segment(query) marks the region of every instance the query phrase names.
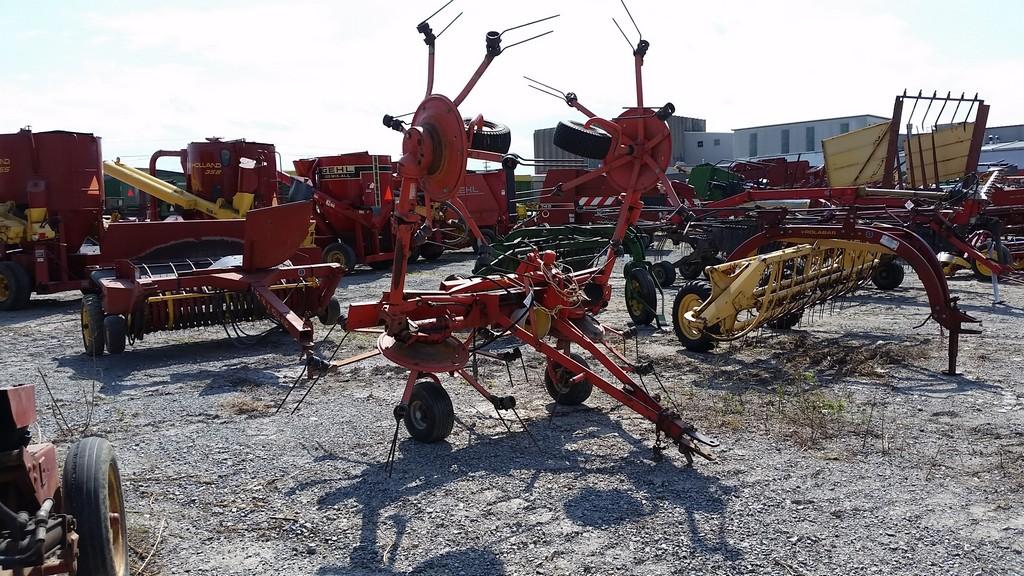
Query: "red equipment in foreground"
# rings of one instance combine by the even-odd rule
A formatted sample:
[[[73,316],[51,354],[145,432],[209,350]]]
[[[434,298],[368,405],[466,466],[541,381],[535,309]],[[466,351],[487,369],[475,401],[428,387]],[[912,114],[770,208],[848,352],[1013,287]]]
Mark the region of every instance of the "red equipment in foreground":
[[[325,325],[335,323],[341,310],[333,295],[344,269],[335,264],[281,265],[294,256],[305,239],[313,206],[306,201],[250,211],[245,220],[199,220],[175,222],[114,223],[108,228],[103,245],[104,260],[114,262],[113,266],[92,271],[93,292],[83,295],[81,323],[85,352],[98,356],[105,347],[110,354],[124,352],[125,345],[151,332],[231,324],[269,317],[284,328],[299,343],[307,357],[312,358],[313,328],[308,319],[317,315]]]
[[[30,427],[36,422],[34,385],[0,388],[0,549],[0,573],[32,575],[71,574],[123,576],[129,573],[127,526],[118,465],[110,444],[103,438],[88,437],[75,442],[68,451],[62,475],[58,473],[56,447],[51,443],[31,443]]]
[[[587,176],[604,176],[623,192],[623,206],[602,265],[572,273],[562,272],[553,253],[530,254],[515,273],[442,282],[439,291],[409,292],[405,290],[406,260],[413,231],[420,225],[415,210],[418,192],[432,202],[452,201],[465,176],[467,158],[501,161],[501,154],[472,149],[473,134],[484,118],[477,116],[466,129],[459,107],[493,59],[502,52],[500,32],[489,32],[486,37],[487,54],[476,72],[454,100],[432,92],[434,35],[426,21],[418,26],[429,48],[427,95],[408,124],[387,115],[384,124],[404,133],[403,155],[398,167],[402,183],[396,212],[397,236],[391,288],[380,301],[351,304],[345,330],[362,330],[383,326],[377,348],[386,358],[410,371],[400,403],[395,407],[396,428],[389,462],[393,457],[399,422],[403,421],[414,439],[430,443],[449,436],[455,418],[451,401],[441,384],[440,373],[458,374],[501,411],[515,408],[515,397],[493,395],[466,368],[469,358],[502,335],[511,334],[548,357],[545,381],[550,396],[560,404],[581,404],[596,386],[655,424],[656,430],[674,441],[689,462],[695,454],[710,459],[714,457],[705,447],[718,445],[677,414],[663,407],[632,375],[653,374],[653,364],[631,364],[603,339],[606,333],[629,335],[601,325],[595,317],[608,303],[612,291],[608,282],[614,268],[616,252],[629,226],[636,222],[642,208],[639,195],[662,179],[670,158],[671,142],[666,121],[674,109],[670,103],[656,111],[643,105],[641,68],[649,43],[641,38],[634,51],[637,104],[610,122],[575,106],[589,117],[584,127],[599,127],[613,138],[601,167]],[[584,349],[620,382],[617,386],[589,368],[583,357],[570,351],[574,344]]]

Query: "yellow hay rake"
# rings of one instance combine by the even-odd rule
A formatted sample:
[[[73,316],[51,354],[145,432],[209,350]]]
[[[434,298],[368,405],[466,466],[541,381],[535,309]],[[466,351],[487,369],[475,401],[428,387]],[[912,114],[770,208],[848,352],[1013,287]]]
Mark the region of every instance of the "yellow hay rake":
[[[736,340],[762,326],[789,328],[796,324],[804,309],[848,293],[870,280],[875,268],[885,260],[892,258],[893,252],[882,246],[851,241],[828,239],[794,246],[706,268],[707,281],[694,281],[684,284],[676,296],[673,307],[673,322],[676,335],[688,350],[710,351],[716,340]]]

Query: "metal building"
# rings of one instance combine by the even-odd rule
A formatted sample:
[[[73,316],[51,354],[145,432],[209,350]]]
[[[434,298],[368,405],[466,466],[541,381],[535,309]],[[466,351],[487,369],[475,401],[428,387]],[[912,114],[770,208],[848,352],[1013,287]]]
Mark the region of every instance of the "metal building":
[[[890,118],[874,115],[867,115],[848,116],[790,123],[777,124],[735,129],[733,141],[733,158],[739,159],[770,156],[782,156],[821,151],[821,140],[881,122],[888,122]]]
[[[985,133],[985,144],[995,144],[1024,141],[1024,124],[1014,125],[992,127],[987,127]]]

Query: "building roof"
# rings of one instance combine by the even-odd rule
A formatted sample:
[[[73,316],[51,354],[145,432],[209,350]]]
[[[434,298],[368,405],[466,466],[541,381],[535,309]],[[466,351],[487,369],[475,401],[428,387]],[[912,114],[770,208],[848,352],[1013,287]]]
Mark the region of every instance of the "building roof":
[[[849,119],[860,118],[872,118],[884,121],[890,120],[889,118],[881,116],[869,114],[862,114],[829,118],[780,123],[732,129],[735,131],[758,129],[782,126],[804,124],[816,123]]]
[[[988,144],[983,145],[981,149],[986,152],[1018,150],[1024,150],[1024,141],[1010,141],[998,143]]]

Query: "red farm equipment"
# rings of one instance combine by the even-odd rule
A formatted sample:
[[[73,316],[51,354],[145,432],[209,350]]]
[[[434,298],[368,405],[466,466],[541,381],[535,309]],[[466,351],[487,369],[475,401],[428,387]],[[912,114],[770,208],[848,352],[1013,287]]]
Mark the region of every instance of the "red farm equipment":
[[[669,219],[664,228],[672,242],[689,244],[691,250],[674,264],[685,279],[696,279],[706,266],[720,264],[733,249],[756,232],[755,227],[743,217],[760,208],[802,210],[854,207],[904,210],[910,207],[947,206],[963,202],[960,213],[977,214],[980,208],[973,200],[963,201],[977,185],[976,173],[989,106],[976,97],[909,96],[905,93],[895,99],[892,120],[823,141],[828,187],[819,185],[813,171],[797,170],[794,176],[805,175],[800,187],[772,187],[758,186],[738,175],[716,178],[727,183],[729,190],[710,199],[699,191],[708,188],[698,179],[698,194],[707,200],[680,210]],[[923,133],[912,132],[917,125],[935,125],[935,130]],[[781,161],[756,169],[781,171]],[[919,104],[927,107],[923,118],[915,119]],[[914,105],[908,115],[904,115],[904,102]],[[899,134],[904,126],[911,126],[909,136]],[[933,246],[936,252],[943,251],[943,243]],[[948,109],[953,116],[941,120]],[[929,119],[933,106],[940,109]],[[896,273],[891,264],[883,268]],[[876,284],[891,286],[887,280]]]
[[[294,162],[297,178],[284,178],[291,186],[289,200],[311,199],[315,202],[316,243],[322,250],[323,261],[338,263],[350,270],[357,265],[366,265],[378,271],[390,268],[394,256],[392,220],[395,203],[392,183],[397,179],[390,156],[361,152],[298,160]],[[417,232],[413,249],[407,256],[411,262],[421,256],[426,260],[435,260],[446,250],[455,250],[490,241],[509,230],[509,202],[506,195],[511,170],[468,172],[455,197],[443,202],[431,203],[419,196],[417,212],[427,221]],[[505,153],[510,142],[508,128],[488,122],[483,132],[476,133],[476,141],[483,149]]]
[[[684,276],[704,276],[706,280],[684,282],[673,303],[673,322],[677,338],[691,351],[708,351],[719,341],[733,340],[765,326],[781,330],[793,327],[806,309],[851,292],[870,282],[880,289],[894,289],[903,281],[903,261],[915,271],[929,298],[929,316],[949,332],[947,374],[955,374],[960,334],[978,333],[964,325],[979,322],[960,309],[945,280],[950,264],[936,252],[952,250],[998,276],[1013,274],[1011,263],[992,258],[1006,249],[1003,233],[1023,213],[1018,206],[1001,213],[988,196],[994,177],[982,185],[977,175],[978,157],[989,106],[977,98],[904,95],[895,98],[893,120],[825,141],[826,165],[832,188],[750,190],[738,195],[738,201],[727,198],[676,214],[674,234],[693,246],[693,253],[676,264],[685,263]],[[763,209],[758,203],[776,200],[803,200],[809,204],[800,208]],[[904,102],[914,103],[905,124],[902,120]],[[925,108],[924,117],[914,121],[919,103]],[[917,125],[935,127],[931,132],[914,132]],[[948,104],[954,118],[940,121]],[[898,130],[906,124],[909,134],[901,137]],[[936,117],[928,118],[934,104],[939,109]],[[998,283],[993,280],[995,298],[998,302]],[[896,151],[902,139],[903,157]]]
[[[219,138],[207,138],[204,142],[190,142],[184,150],[159,150],[152,155],[149,162],[149,174],[157,175],[157,163],[161,158],[174,157],[179,159],[182,172],[186,175],[186,192],[221,207],[230,207],[236,214],[231,217],[243,217],[249,209],[277,205],[278,188],[277,175],[277,158],[274,145],[248,141],[242,139],[226,141]],[[214,216],[206,212],[182,206],[176,198],[168,200],[157,198],[182,210],[184,219],[210,218]],[[160,205],[150,198],[148,204],[148,220],[160,220]]]
[[[433,219],[435,231],[421,249],[421,255],[426,259],[436,258],[445,250],[457,250],[470,247],[478,247],[480,243],[491,244],[498,238],[510,232],[515,224],[516,204],[514,170],[501,168],[497,170],[472,171],[467,169],[464,183],[459,189],[457,196],[464,206],[469,217],[479,229],[482,238],[475,238],[464,214],[448,202],[436,204]],[[430,248],[431,245],[440,246],[441,250]]]
[[[380,331],[376,350],[341,362],[345,365],[379,353],[409,372],[400,402],[393,411],[396,425],[388,461],[393,463],[399,427],[403,421],[412,438],[424,442],[440,441],[451,433],[454,416],[453,404],[441,383],[442,374],[462,377],[499,411],[515,410],[515,397],[493,394],[466,368],[472,357],[515,358],[520,349],[491,353],[484,349],[509,334],[547,357],[545,385],[552,398],[561,405],[583,404],[595,386],[653,423],[657,431],[676,443],[689,462],[696,455],[711,459],[709,448],[718,445],[677,414],[663,406],[636,377],[657,373],[652,363],[627,360],[604,338],[632,336],[601,324],[595,316],[608,305],[611,293],[609,280],[615,265],[618,245],[642,211],[641,194],[662,179],[671,156],[671,140],[666,120],[674,111],[671,103],[654,110],[643,105],[641,66],[650,43],[641,39],[633,50],[638,103],[611,121],[589,114],[585,129],[601,128],[613,140],[593,177],[603,175],[622,192],[622,209],[601,259],[595,266],[571,272],[560,266],[555,252],[532,253],[512,273],[445,280],[435,291],[406,291],[405,281],[412,236],[421,224],[416,212],[417,196],[422,193],[429,202],[452,202],[465,176],[467,159],[502,162],[503,154],[473,148],[475,130],[483,123],[480,115],[467,125],[458,109],[494,58],[502,53],[502,32],[487,32],[485,59],[455,99],[433,92],[434,36],[426,20],[416,28],[424,35],[429,49],[427,94],[409,122],[386,115],[385,124],[403,133],[403,154],[397,168],[401,178],[394,218],[397,232],[391,287],[378,302],[351,303],[344,326],[347,331]],[[589,367],[584,357],[570,350],[575,345],[585,351],[617,380],[616,384]]]
[[[519,226],[543,225],[552,226],[606,224],[614,221],[621,207],[621,192],[609,183],[606,176],[587,177],[590,171],[576,168],[554,168],[547,171],[541,189],[536,193],[536,207],[532,216],[519,222]],[[642,199],[644,206],[640,226],[645,222],[653,224],[663,219],[680,205],[680,193],[685,187],[683,183],[664,180],[644,192]]]
[[[336,323],[341,305],[332,297],[344,270],[336,264],[289,263],[308,236],[313,204],[298,202],[248,211],[245,219],[114,223],[108,227],[100,250],[106,264],[91,271],[91,283],[83,297],[81,320],[83,345],[87,354],[118,353],[149,333],[209,326],[236,327],[242,322],[269,318],[287,331],[299,344],[308,360],[313,361],[313,328],[309,318],[318,317],[324,325]]]
[[[104,200],[100,140],[91,134],[58,131],[34,133],[25,128],[17,133],[0,135],[0,311],[26,307],[33,292],[44,294],[81,289],[88,281],[86,268],[97,261],[96,245],[103,233],[102,218]]]
[[[0,388],[0,524],[0,574],[36,575],[68,574],[126,576],[129,572],[127,521],[117,460],[109,443],[100,437],[86,437],[72,444],[66,456],[62,474],[58,469],[56,447],[51,443],[32,443],[30,428],[36,421],[34,385]]]
[[[262,191],[270,190],[264,165],[274,159],[272,146],[214,142],[199,147],[188,164],[193,174],[191,190],[205,194],[205,198],[118,163],[102,164],[99,139],[89,134],[65,132],[23,132],[0,136],[0,214],[0,309],[25,307],[32,292],[47,293],[82,289],[82,331],[84,348],[88,354],[117,353],[147,333],[217,324],[228,325],[269,316],[286,329],[311,356],[312,328],[308,318],[316,315],[329,324],[337,318],[338,304],[331,297],[343,271],[334,265],[303,265],[318,259],[300,249],[311,232],[311,203],[250,210]],[[102,168],[143,191],[184,209],[194,220],[163,222],[116,222],[104,226]],[[241,163],[230,175],[206,173],[215,169],[203,154],[221,146],[222,160]],[[248,168],[241,154],[256,155],[260,162]],[[276,190],[276,169],[269,176]],[[261,196],[272,203],[272,195]]]
[[[297,160],[293,162],[298,176],[309,181],[309,186],[298,180],[292,180],[291,201],[310,199],[315,203],[316,243],[322,250],[323,261],[337,263],[350,270],[361,264],[377,269],[385,269],[391,266],[394,250],[390,219],[394,209],[394,199],[392,187],[392,164],[390,156],[362,152]]]

